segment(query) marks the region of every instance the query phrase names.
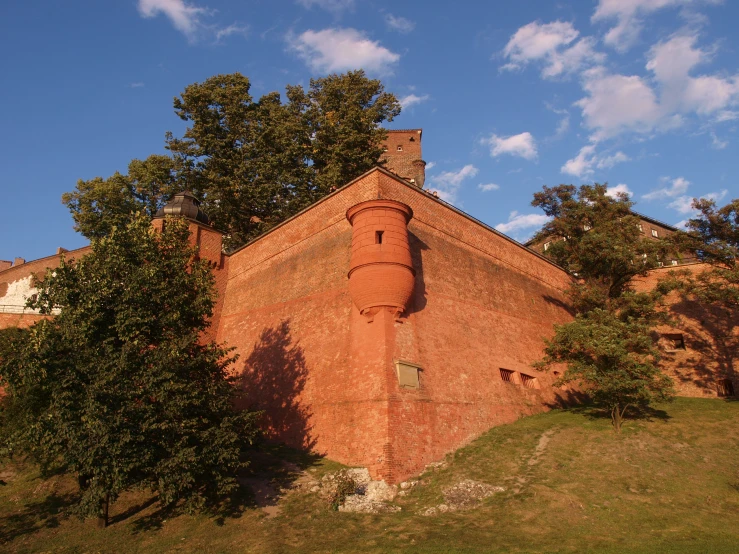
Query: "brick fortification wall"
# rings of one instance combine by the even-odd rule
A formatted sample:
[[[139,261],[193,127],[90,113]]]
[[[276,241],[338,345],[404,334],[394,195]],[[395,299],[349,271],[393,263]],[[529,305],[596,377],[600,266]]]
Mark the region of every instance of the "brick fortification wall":
[[[68,260],[82,257],[89,252],[89,246],[65,252],[25,263],[17,264],[0,271],[0,329],[11,327],[28,327],[47,316],[39,315],[32,310],[25,308],[25,302],[36,290],[33,285],[34,276],[42,279],[46,270],[58,267],[61,261],[62,254]]]
[[[552,334],[552,324],[569,320],[562,291],[570,284],[566,273],[531,252],[462,215],[422,191],[401,182],[383,171],[375,170],[230,256],[228,280],[217,339],[236,347],[241,356],[234,368],[247,395],[242,405],[266,410],[266,420],[274,436],[296,446],[308,447],[345,463],[368,466],[374,476],[395,482],[418,472],[423,466],[476,437],[490,427],[545,409],[558,400],[550,385],[555,376],[540,375],[528,366],[542,354],[542,337]],[[353,231],[345,212],[358,203],[379,199],[397,200],[413,209],[408,234],[415,279],[413,295],[405,313],[399,317],[387,310],[362,316],[352,301],[348,280]],[[394,362],[399,358],[421,366],[419,389],[400,388]],[[535,377],[535,389],[502,380],[500,367]]]
[[[675,291],[667,297],[667,305],[674,324],[661,326],[656,329],[662,354],[661,366],[673,378],[678,396],[714,397],[726,395],[726,390],[719,384],[724,380],[729,380],[735,393],[739,392],[739,313],[726,313],[721,310],[704,306],[694,301],[684,299]],[[666,267],[651,272],[646,278],[637,279],[636,290],[652,290],[660,279],[667,277],[676,268]],[[678,268],[695,274],[711,269],[708,265],[696,263]],[[678,338],[677,344],[673,341]]]

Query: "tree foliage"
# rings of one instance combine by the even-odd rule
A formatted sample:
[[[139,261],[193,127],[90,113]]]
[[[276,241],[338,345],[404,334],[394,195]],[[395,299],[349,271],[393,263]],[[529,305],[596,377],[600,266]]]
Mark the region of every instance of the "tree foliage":
[[[638,276],[645,276],[649,270],[656,268],[670,250],[670,245],[664,241],[646,237],[639,230],[640,218],[632,212],[633,204],[625,193],[619,193],[614,197],[607,194],[607,185],[584,185],[578,188],[572,185],[544,186],[542,191],[534,194],[532,205],[540,208],[551,218],[533,240],[547,240],[550,245],[544,254],[560,266],[576,275],[583,281],[572,290],[577,310],[585,310],[608,303],[610,299],[618,298],[631,287],[632,279]]]
[[[375,166],[382,152],[381,143],[387,134],[380,125],[400,114],[400,106],[395,96],[385,92],[381,81],[369,79],[361,70],[311,80],[307,90],[300,86],[287,86],[285,102],[277,91],[253,100],[249,78],[238,73],[214,76],[202,82],[189,85],[174,101],[175,114],[189,125],[181,138],[167,132],[165,144],[171,156],[152,156],[143,161],[133,160],[126,176],[116,174],[109,178],[78,182],[76,190],[62,197],[74,216],[77,229],[89,238],[103,236],[131,212],[144,212],[151,215],[176,191],[190,189],[198,196],[204,209],[226,235],[224,243],[227,249],[236,248]]]
[[[172,506],[181,502],[189,509],[197,509],[237,488],[235,472],[242,467],[241,452],[256,436],[255,414],[233,410],[234,388],[226,368],[233,359],[226,348],[201,340],[213,308],[213,277],[206,262],[197,259],[195,250],[188,245],[188,229],[185,220],[167,219],[163,233],[153,231],[148,217],[137,215],[126,226],[114,227],[106,237],[92,240],[92,253],[76,261],[63,260],[58,269],[50,270],[38,285],[39,293],[28,305],[54,316],[29,328],[4,334],[0,344],[0,374],[7,394],[2,411],[5,447],[11,451],[28,450],[46,469],[59,464],[77,474],[81,491],[80,514],[107,517],[107,507],[123,491],[137,486],[155,489],[163,506]]]
[[[696,252],[699,259],[713,267],[709,270],[699,273],[684,284],[683,289],[703,302],[723,309],[729,314],[736,314],[739,309],[739,199],[735,199],[723,207],[718,209],[713,199],[694,199],[693,206],[699,212],[697,217],[689,219],[687,225],[688,232],[676,235],[674,240],[678,247]]]
[[[633,204],[626,195],[608,196],[606,185],[596,185],[544,187],[543,191],[535,194],[532,205],[540,207],[551,219],[534,239],[550,243],[544,254],[578,277],[568,292],[576,314],[573,322],[555,326],[555,337],[546,341],[545,356],[535,367],[546,369],[553,364],[565,363],[568,368],[558,383],[578,383],[590,393],[594,402],[609,411],[615,429],[619,431],[628,408],[643,408],[656,401],[669,399],[673,392],[671,381],[659,368],[660,355],[653,342],[652,328],[665,317],[659,307],[663,291],[637,292],[633,289],[633,278],[648,274],[671,249],[667,242],[644,237],[639,230],[640,219],[631,212]]]

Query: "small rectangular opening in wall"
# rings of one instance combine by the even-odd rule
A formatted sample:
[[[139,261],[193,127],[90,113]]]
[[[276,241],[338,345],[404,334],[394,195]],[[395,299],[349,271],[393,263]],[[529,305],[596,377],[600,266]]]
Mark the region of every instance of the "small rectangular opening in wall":
[[[383,232],[384,231],[376,231],[375,236],[376,241],[374,242],[377,244],[382,244]]]
[[[504,382],[509,382],[513,383],[514,381],[514,371],[502,368],[499,369],[501,378]]]
[[[721,379],[716,382],[717,389],[717,393],[719,397],[726,397],[735,395],[733,384],[730,379]]]
[[[665,351],[669,352],[673,352],[682,350],[686,350],[686,348],[683,335],[680,333],[666,333],[661,335],[662,342],[664,346]]]
[[[400,387],[404,388],[420,389],[419,372],[422,368],[415,363],[402,360],[395,360],[396,371]]]
[[[533,389],[538,388],[538,382],[536,378],[532,376],[521,373],[520,375],[522,384],[524,387]]]

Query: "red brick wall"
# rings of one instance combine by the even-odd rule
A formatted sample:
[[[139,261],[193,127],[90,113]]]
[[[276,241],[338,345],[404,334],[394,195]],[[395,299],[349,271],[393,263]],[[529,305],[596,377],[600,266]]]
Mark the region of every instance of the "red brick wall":
[[[491,426],[542,410],[555,400],[550,377],[537,375],[541,389],[534,390],[500,380],[500,366],[532,375],[536,373],[527,366],[541,355],[541,337],[552,334],[551,324],[568,320],[561,291],[569,284],[569,277],[561,270],[505,238],[454,211],[427,194],[406,185],[380,171],[372,172],[231,256],[218,338],[237,348],[241,356],[234,369],[242,378],[247,397],[242,405],[268,410],[266,420],[274,435],[294,445],[307,446],[342,462],[370,467],[372,474],[395,482],[418,472],[424,465],[467,442]],[[416,278],[414,296],[406,316],[398,321],[386,310],[370,319],[360,315],[348,296],[348,273],[352,231],[344,211],[359,202],[379,198],[395,199],[414,208],[409,228]],[[423,368],[420,390],[400,389],[393,362],[397,357],[418,363]]]
[[[661,364],[667,373],[673,377],[678,396],[717,397],[717,380],[728,379],[732,381],[735,392],[739,392],[739,313],[728,314],[680,297],[679,293],[672,293],[667,299],[670,314],[675,324],[656,328],[657,334],[682,334],[685,346],[685,350],[666,351],[664,341],[661,345],[663,358]],[[637,281],[637,290],[651,290],[659,280],[668,276],[675,268],[666,267],[651,272],[648,276]],[[679,270],[687,270],[694,274],[710,269],[709,265],[693,264],[680,267]]]
[[[27,327],[44,317],[23,309],[21,302],[16,299],[12,300],[12,306],[6,305],[9,301],[6,296],[8,289],[12,284],[35,275],[39,278],[43,277],[47,269],[55,268],[59,266],[62,254],[58,254],[11,267],[0,272],[0,329],[11,327]],[[89,246],[63,253],[67,260],[80,258],[89,252]]]

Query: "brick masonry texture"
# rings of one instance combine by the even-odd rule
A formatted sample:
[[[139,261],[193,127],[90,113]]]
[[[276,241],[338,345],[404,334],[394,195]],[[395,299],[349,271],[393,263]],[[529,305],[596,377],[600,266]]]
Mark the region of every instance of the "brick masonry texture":
[[[272,435],[293,445],[311,448],[347,464],[368,466],[373,475],[394,483],[414,474],[430,462],[473,439],[488,428],[546,408],[557,401],[550,375],[540,375],[528,366],[542,354],[542,337],[552,335],[552,324],[569,320],[563,292],[571,280],[565,272],[506,238],[456,212],[438,200],[380,170],[374,170],[231,256],[218,337],[242,354],[234,369],[246,394],[242,406],[266,410],[265,422]],[[345,217],[346,210],[362,202],[381,199],[393,200],[411,207],[414,215],[407,227],[414,275],[413,295],[404,316],[399,318],[383,309],[370,318],[361,315],[352,301],[347,277],[352,245],[352,227]],[[393,360],[402,359],[421,365],[420,389],[400,389]],[[541,388],[531,389],[501,381],[500,367],[536,376]]]
[[[208,336],[234,348],[239,357],[231,369],[243,394],[239,407],[262,410],[267,435],[297,447],[307,448],[347,464],[368,467],[373,477],[395,483],[417,473],[428,463],[465,444],[493,426],[509,422],[568,400],[569,391],[552,387],[556,374],[535,372],[530,364],[542,356],[544,338],[553,335],[553,325],[572,319],[564,292],[571,283],[571,276],[547,260],[385,170],[374,169],[227,257],[221,253],[221,234],[212,228],[191,221],[191,240],[212,266],[219,297]],[[669,303],[678,328],[662,327],[657,332],[684,335],[685,348],[666,352],[663,364],[676,381],[680,395],[717,396],[717,379],[736,380],[739,336],[725,333],[732,323],[722,314],[672,296]],[[0,270],[0,304],[12,286],[59,264],[60,256],[51,257]],[[419,388],[401,388],[394,364],[399,359],[419,367]],[[363,315],[357,304],[365,305],[351,285],[350,269],[357,266],[373,268],[360,288],[371,297]],[[0,327],[29,326],[42,316],[22,311],[0,314]],[[649,289],[671,268],[664,268],[637,282],[640,288]],[[346,211],[363,203],[374,207],[349,222]],[[387,290],[407,278],[401,292],[388,295]],[[66,253],[66,258],[79,258],[88,248]],[[379,247],[374,234],[383,230],[383,245]],[[703,271],[705,266],[688,265],[690,271]],[[154,228],[161,228],[163,220],[153,220]],[[533,378],[526,387],[522,375]]]
[[[716,397],[719,393],[719,381],[726,379],[732,382],[734,391],[739,392],[739,314],[706,307],[694,301],[682,299],[677,293],[672,293],[667,299],[667,306],[674,325],[665,325],[657,328],[656,333],[663,337],[673,335],[683,336],[684,348],[673,349],[666,340],[660,339],[660,347],[663,356],[661,365],[667,373],[673,377],[678,396],[691,396]],[[653,289],[659,280],[676,270],[672,267],[666,267],[650,272],[649,276],[637,280],[636,289],[644,291]],[[711,268],[703,264],[696,263],[682,266],[678,270],[696,274]]]
[[[380,159],[385,162],[384,168],[406,180],[413,180],[414,184],[422,188],[425,180],[425,164],[422,160],[422,148],[421,143],[422,133],[421,129],[412,129],[408,130],[389,130],[387,138],[383,144],[384,153]]]

